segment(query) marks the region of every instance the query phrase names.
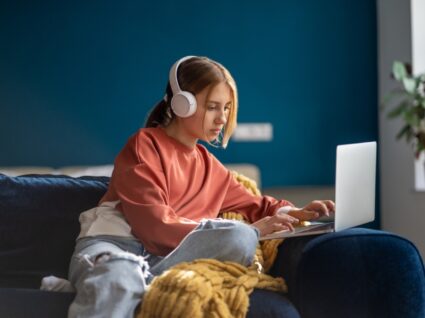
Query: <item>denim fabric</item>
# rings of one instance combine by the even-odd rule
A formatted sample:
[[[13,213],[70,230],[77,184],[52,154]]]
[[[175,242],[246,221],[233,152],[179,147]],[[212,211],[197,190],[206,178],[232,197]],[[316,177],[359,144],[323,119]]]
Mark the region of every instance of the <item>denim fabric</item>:
[[[252,227],[236,221],[222,220],[206,220],[201,222],[199,226],[186,237],[176,249],[164,258],[152,256],[147,253],[139,241],[129,238],[107,236],[87,237],[79,240],[71,260],[69,278],[77,291],[77,296],[69,308],[68,317],[133,317],[134,312],[141,300],[148,284],[152,277],[151,272],[156,275],[181,262],[190,261],[201,258],[212,258],[224,261],[231,261],[246,265],[252,262],[258,240],[258,232]],[[152,267],[150,272],[148,261]]]
[[[252,263],[258,241],[258,231],[252,227],[237,221],[215,219],[217,220],[204,220],[181,242],[177,248],[164,258],[151,264],[151,271],[153,275],[160,275],[162,272],[175,265],[182,262],[187,262],[202,258],[210,258],[222,261],[230,261],[239,263],[243,265],[248,265]]]
[[[69,309],[69,317],[132,317],[135,309],[146,288],[146,283],[145,278],[147,266],[143,258],[132,253],[126,251],[126,247],[135,247],[137,242],[124,238],[117,239],[115,243],[111,237],[104,237],[102,238],[87,239],[77,243],[76,252],[79,254],[73,255],[71,262],[69,279],[77,290],[77,295]]]

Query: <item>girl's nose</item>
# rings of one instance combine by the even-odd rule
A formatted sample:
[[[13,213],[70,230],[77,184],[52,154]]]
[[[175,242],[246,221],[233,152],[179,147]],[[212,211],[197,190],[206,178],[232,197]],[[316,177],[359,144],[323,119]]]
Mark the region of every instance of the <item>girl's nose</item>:
[[[225,124],[227,120],[226,115],[227,114],[223,111],[220,111],[218,116],[216,118],[216,123],[223,124]]]

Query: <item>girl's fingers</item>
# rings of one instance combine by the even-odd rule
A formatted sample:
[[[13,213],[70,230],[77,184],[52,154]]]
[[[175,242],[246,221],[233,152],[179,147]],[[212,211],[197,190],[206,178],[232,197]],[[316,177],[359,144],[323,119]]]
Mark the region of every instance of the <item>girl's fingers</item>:
[[[290,223],[276,223],[273,225],[279,228],[278,230],[285,230],[285,229],[287,230],[294,231],[294,226]],[[277,231],[276,228],[275,231]]]
[[[315,210],[317,210],[323,214],[327,216],[329,216],[329,213],[335,211],[335,203],[331,200],[318,200],[314,201],[307,206],[306,209],[312,208]]]
[[[283,224],[279,223],[275,223],[272,225],[273,231],[274,232],[284,230],[288,230],[289,228],[289,227]]]
[[[295,217],[292,216],[288,214],[276,214],[275,216],[280,222],[297,223],[300,221]]]
[[[324,200],[323,202],[325,203],[328,208],[328,209],[330,212],[334,212],[335,210],[335,203],[331,200]]]
[[[303,213],[304,212],[303,220],[307,221],[315,219],[319,217],[320,217],[321,214],[315,211],[305,211],[304,209]]]
[[[322,215],[326,215],[327,216],[329,215],[329,211],[327,205],[322,201],[317,200],[315,201],[314,201],[306,207],[306,210],[314,210],[318,212]]]
[[[317,212],[308,210],[309,209],[302,209],[304,210],[300,210],[292,212],[291,211],[291,215],[292,215],[298,219],[300,221],[308,221],[312,219],[318,218],[321,215]]]

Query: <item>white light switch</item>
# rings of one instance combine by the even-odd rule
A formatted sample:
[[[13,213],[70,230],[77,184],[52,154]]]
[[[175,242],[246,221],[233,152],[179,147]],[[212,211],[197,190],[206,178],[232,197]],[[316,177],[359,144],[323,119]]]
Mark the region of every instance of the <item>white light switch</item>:
[[[273,127],[271,123],[239,123],[233,134],[232,139],[235,141],[253,141],[270,142],[273,138]]]

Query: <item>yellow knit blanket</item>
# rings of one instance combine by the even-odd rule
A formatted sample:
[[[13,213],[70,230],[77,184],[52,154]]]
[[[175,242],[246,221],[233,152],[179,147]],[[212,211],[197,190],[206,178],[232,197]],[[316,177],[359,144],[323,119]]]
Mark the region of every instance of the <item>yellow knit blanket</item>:
[[[137,314],[137,318],[145,318],[156,317],[167,318],[171,317],[178,318],[196,318],[200,317],[215,318],[233,317],[238,318],[245,317],[249,306],[249,296],[255,288],[265,289],[280,292],[287,292],[287,286],[282,278],[274,278],[265,274],[273,264],[277,253],[277,247],[284,240],[267,240],[258,244],[253,263],[249,268],[233,262],[222,262],[212,259],[201,259],[191,262],[181,263],[173,267],[154,279],[145,294],[141,308]],[[261,195],[254,181],[234,172],[234,177],[251,192],[256,195]],[[222,218],[244,221],[242,215],[232,212],[224,212]]]

